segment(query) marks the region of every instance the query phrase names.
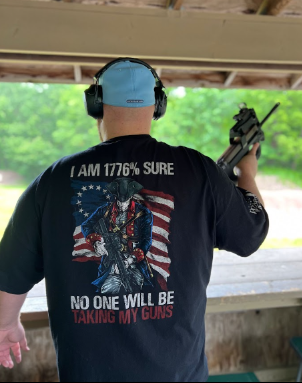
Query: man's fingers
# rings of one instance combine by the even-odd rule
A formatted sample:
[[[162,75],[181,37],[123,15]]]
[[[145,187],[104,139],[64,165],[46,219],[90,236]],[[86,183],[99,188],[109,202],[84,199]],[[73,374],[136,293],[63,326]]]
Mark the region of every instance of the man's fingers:
[[[15,344],[15,345],[11,347],[11,349],[14,355],[17,364],[21,363],[22,359],[21,351],[20,346],[20,344],[19,343]]]
[[[260,144],[261,143],[258,143],[254,144],[254,145],[250,152],[251,154],[256,156],[258,148],[259,148]]]
[[[1,364],[6,368],[12,369],[14,366],[14,364],[12,360],[10,355],[9,355],[4,359],[2,359],[0,364]]]
[[[24,338],[20,343],[21,349],[25,351],[30,351],[30,348],[28,347],[26,338],[24,336]]]

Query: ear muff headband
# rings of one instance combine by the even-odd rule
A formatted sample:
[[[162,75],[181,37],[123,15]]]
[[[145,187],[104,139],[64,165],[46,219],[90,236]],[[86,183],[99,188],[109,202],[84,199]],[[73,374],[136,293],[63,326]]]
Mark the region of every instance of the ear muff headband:
[[[155,110],[153,118],[154,120],[158,120],[164,116],[166,112],[167,106],[167,96],[164,90],[165,88],[161,80],[154,69],[150,65],[145,62],[138,59],[130,58],[119,58],[109,63],[104,67],[94,76],[95,84],[90,86],[91,87],[84,92],[84,102],[86,110],[88,115],[96,119],[102,119],[104,114],[103,111],[103,95],[102,86],[99,85],[99,80],[102,75],[112,66],[119,62],[129,61],[135,63],[143,65],[149,69],[154,77],[156,81],[156,85],[154,89],[155,93]]]

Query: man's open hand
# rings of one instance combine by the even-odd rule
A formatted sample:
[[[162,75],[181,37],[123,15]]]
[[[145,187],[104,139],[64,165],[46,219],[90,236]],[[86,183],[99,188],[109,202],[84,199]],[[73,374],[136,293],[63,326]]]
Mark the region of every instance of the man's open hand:
[[[0,330],[0,364],[6,368],[12,369],[14,366],[14,364],[10,354],[10,349],[14,355],[16,363],[21,363],[22,358],[21,354],[21,350],[26,351],[31,351],[28,347],[24,329],[20,321],[15,327],[7,330]]]

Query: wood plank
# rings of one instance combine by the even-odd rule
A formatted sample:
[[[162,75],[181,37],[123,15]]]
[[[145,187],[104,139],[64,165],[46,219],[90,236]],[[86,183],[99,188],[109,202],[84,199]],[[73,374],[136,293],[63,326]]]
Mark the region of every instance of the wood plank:
[[[48,312],[48,308],[47,304],[46,293],[44,297],[30,297],[26,299],[21,311],[22,314],[38,313],[43,312]]]
[[[289,341],[293,336],[302,336],[302,311],[300,307],[285,308],[256,311],[245,311],[232,313],[212,314],[206,316],[206,351],[209,363],[209,368],[212,373],[230,373],[236,371],[255,371],[279,368],[293,367],[297,366],[298,359],[290,345]],[[270,382],[271,380],[262,379],[263,382]],[[281,379],[285,376],[280,375]]]
[[[118,13],[114,7],[98,6],[57,2],[46,2],[19,0],[0,0],[0,52],[9,52],[72,55],[103,57],[133,56],[145,59],[206,60],[226,62],[275,63],[302,64],[302,51],[298,49],[302,28],[302,20],[293,18],[269,18],[263,23],[263,16],[206,14],[197,12],[182,12],[181,18],[178,11],[150,9],[119,8]],[[106,30],[106,34],[99,33],[99,24]]]
[[[276,369],[258,370],[254,372],[260,382],[295,382],[297,377],[298,365],[295,367],[288,367],[280,368]],[[225,374],[219,374],[215,376],[223,376],[227,374],[227,372],[223,373]],[[232,373],[236,373],[235,371]],[[250,371],[246,371],[247,373]]]
[[[230,252],[224,251],[215,251],[214,256],[213,267],[225,265],[226,266],[233,266],[234,264],[241,265],[249,265],[267,263],[267,264],[278,263],[302,262],[302,248],[289,248],[287,249],[261,249],[251,256],[247,258],[243,258],[236,255]]]
[[[273,281],[269,282],[263,281],[241,283],[217,284],[216,285],[210,282],[207,293],[208,299],[221,299],[219,300],[227,299],[231,302],[240,301],[245,298],[249,300],[257,300],[259,296],[263,296],[263,300],[269,297],[273,297],[279,299],[278,295],[281,296],[290,295],[294,298],[302,299],[302,280],[287,280],[285,279],[281,281]]]
[[[21,322],[24,323],[32,322],[43,321],[43,322],[48,321],[48,312],[46,311],[42,311],[40,312],[22,313],[21,316]]]
[[[258,378],[260,382],[295,382],[296,380],[298,369],[298,365],[297,367],[281,368],[268,370],[256,371],[255,373]]]
[[[211,280],[212,285],[250,283],[265,281],[266,282],[288,280],[300,280],[302,273],[302,262],[293,262],[287,263],[285,259],[283,263],[268,263],[254,264],[251,266],[235,264],[230,267],[220,266],[219,265],[213,268]]]

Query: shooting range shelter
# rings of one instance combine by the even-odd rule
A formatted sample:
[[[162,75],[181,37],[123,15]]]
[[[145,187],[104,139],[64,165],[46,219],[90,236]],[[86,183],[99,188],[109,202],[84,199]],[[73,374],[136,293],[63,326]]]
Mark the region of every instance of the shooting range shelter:
[[[116,1],[94,0],[0,0],[0,82],[60,83],[65,84],[91,84],[93,76],[103,65],[118,57],[135,57],[145,60],[157,70],[166,86],[294,90],[302,90],[302,0],[124,0]],[[286,381],[295,379],[298,361],[289,344],[289,339],[294,336],[302,336],[302,249],[284,250],[261,250],[249,260],[242,260],[224,252],[216,253],[212,280],[208,291],[209,299],[207,318],[207,352],[211,374],[247,371],[257,371],[261,381]],[[25,363],[9,372],[0,371],[0,382],[8,378],[31,381],[54,381],[56,372],[54,352],[48,326],[44,281],[31,291],[22,312],[22,319],[27,329],[32,351],[26,358],[32,360],[31,365]]]

